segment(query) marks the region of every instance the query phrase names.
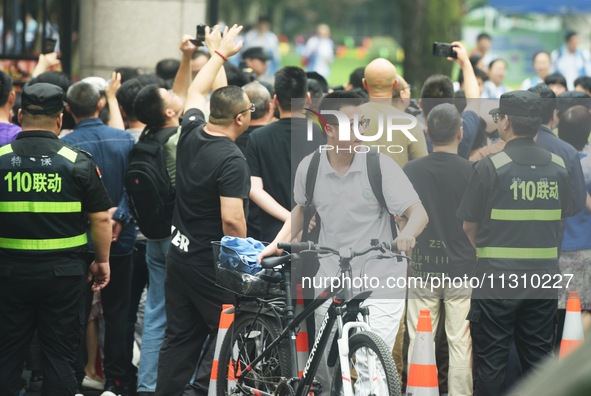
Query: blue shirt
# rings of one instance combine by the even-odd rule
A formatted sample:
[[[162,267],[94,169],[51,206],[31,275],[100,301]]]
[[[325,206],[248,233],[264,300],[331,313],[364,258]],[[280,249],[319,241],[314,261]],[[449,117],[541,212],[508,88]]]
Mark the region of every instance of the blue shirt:
[[[564,161],[569,175],[569,179],[571,194],[571,213],[578,213],[585,207],[586,195],[585,183],[578,151],[572,146],[566,142],[560,139],[551,131],[549,127],[542,125],[538,131],[536,141],[537,145],[561,157]]]
[[[567,251],[574,251],[591,249],[591,213],[585,208],[573,216],[566,219],[566,224],[564,232],[564,237],[562,245],[562,250]],[[584,152],[579,153],[583,170],[583,174],[585,178],[586,190],[591,194],[591,157],[587,154],[591,152],[590,147],[586,146]]]
[[[131,218],[127,195],[124,189],[124,178],[128,165],[129,156],[135,142],[133,137],[127,132],[106,126],[99,118],[81,120],[75,127],[72,133],[65,136],[62,140],[69,145],[91,153],[102,174],[102,179],[112,201],[117,205],[118,209],[114,216],[115,220],[120,220],[124,225],[118,240],[111,247],[110,256],[124,256],[132,253],[136,237],[136,230]],[[89,251],[94,251],[91,239],[89,234]]]

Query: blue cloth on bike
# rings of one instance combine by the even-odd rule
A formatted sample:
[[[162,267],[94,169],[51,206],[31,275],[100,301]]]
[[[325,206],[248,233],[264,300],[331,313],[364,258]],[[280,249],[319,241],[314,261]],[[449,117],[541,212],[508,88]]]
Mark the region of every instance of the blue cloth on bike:
[[[254,275],[263,269],[258,262],[258,258],[265,246],[259,241],[249,237],[245,239],[243,238],[224,236],[221,241],[221,246],[219,258],[221,267],[238,271]]]

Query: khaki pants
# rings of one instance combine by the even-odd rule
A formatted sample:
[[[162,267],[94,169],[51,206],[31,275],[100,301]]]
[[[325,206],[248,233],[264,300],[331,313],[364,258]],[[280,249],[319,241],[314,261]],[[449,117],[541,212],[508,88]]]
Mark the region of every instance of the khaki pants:
[[[430,282],[422,288],[409,289],[406,317],[410,342],[408,356],[408,360],[410,364],[420,309],[430,309],[434,333],[439,323],[440,309],[445,308],[445,330],[447,337],[449,349],[448,394],[452,396],[473,395],[471,359],[472,353],[472,346],[469,323],[466,319],[470,308],[470,290],[462,288],[457,289],[444,287],[430,289]]]

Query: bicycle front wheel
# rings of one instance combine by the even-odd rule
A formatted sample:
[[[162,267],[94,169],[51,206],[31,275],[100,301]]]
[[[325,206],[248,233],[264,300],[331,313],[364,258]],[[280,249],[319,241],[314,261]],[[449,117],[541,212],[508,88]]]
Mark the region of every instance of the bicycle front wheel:
[[[354,396],[401,396],[401,386],[396,367],[391,354],[391,350],[379,336],[372,332],[364,331],[352,335],[349,339],[349,358],[348,358],[351,383],[353,387]],[[331,396],[338,396],[343,395],[343,382],[347,380],[342,376],[340,360],[337,360],[332,378],[331,391]]]
[[[226,334],[220,350],[217,378],[217,396],[223,396],[241,394],[236,379],[246,367],[251,366],[251,362],[257,357],[279,336],[281,329],[278,321],[273,318],[261,315],[255,320],[255,314],[246,314],[237,318]],[[273,394],[282,377],[291,378],[291,364],[288,340],[286,339],[273,348],[269,355],[256,365],[245,377],[241,384],[266,392]]]

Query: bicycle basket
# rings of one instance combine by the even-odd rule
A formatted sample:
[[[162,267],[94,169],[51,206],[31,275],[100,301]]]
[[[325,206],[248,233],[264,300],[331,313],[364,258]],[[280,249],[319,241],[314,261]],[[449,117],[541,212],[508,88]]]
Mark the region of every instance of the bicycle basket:
[[[216,284],[220,287],[238,295],[250,297],[259,297],[282,296],[286,294],[281,288],[282,277],[280,272],[272,270],[263,270],[258,273],[253,275],[234,269],[225,268],[220,261],[220,253],[226,259],[234,257],[239,261],[240,259],[239,254],[233,249],[223,246],[217,240],[212,242],[214,264],[216,272]]]

